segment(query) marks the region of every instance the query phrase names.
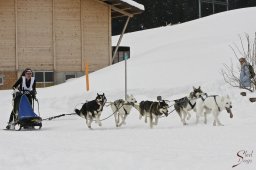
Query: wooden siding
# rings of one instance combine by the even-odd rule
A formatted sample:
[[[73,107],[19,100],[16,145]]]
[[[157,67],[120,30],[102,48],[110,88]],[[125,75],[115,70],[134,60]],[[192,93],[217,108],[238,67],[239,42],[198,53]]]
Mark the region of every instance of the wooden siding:
[[[3,71],[10,71],[15,70],[15,14],[14,1],[12,0],[0,0],[0,70]]]
[[[0,71],[17,73],[21,72],[24,68],[29,67],[35,70],[61,72],[83,72],[85,68],[85,62],[89,63],[89,71],[92,72],[107,66],[111,64],[111,7],[96,0],[0,0]],[[12,75],[16,75],[15,79],[17,78],[17,74]]]
[[[112,30],[109,30],[109,17],[110,17],[109,12],[109,7],[94,0],[93,1],[89,0],[83,0],[82,9],[83,34],[84,54],[83,52],[85,61],[89,63],[89,67],[90,71],[94,71],[104,67],[110,64],[109,57],[110,53],[109,52],[111,45],[109,39],[109,32]]]
[[[55,7],[54,11],[55,15],[55,40],[56,62],[56,71],[81,71],[81,41],[80,18],[80,0],[55,0]]]
[[[43,70],[53,70],[52,40],[52,0],[17,0],[17,40],[18,60],[19,68],[23,69],[27,67],[31,67],[32,69]]]
[[[13,71],[12,72],[10,71],[6,71],[4,72],[0,71],[0,76],[2,76],[4,81],[2,82],[5,84],[1,85],[0,86],[0,90],[11,88],[17,80],[17,72]]]

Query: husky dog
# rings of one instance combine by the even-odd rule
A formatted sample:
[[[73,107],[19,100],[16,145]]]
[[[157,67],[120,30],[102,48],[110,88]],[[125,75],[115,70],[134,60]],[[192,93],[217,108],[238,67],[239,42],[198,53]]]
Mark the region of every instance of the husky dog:
[[[112,103],[111,104],[111,108],[114,114],[115,118],[116,127],[120,127],[121,125],[126,124],[125,121],[126,118],[130,112],[135,103],[137,103],[136,99],[132,96],[134,95],[127,95],[127,99],[126,101],[122,99],[116,100]]]
[[[193,90],[190,94],[191,99],[193,96],[193,98],[197,98],[201,96],[207,94],[205,93],[201,90],[201,86],[200,86],[197,88],[193,87]]]
[[[76,109],[75,110],[76,113],[80,116],[85,118],[86,120],[87,127],[91,129],[91,124],[94,118],[96,119],[96,123],[100,126],[102,126],[102,124],[100,120],[101,113],[105,104],[107,100],[104,94],[100,95],[97,92],[97,96],[96,99],[85,103],[80,110]]]
[[[196,108],[197,112],[196,117],[196,123],[200,122],[199,121],[199,117],[204,111],[204,122],[206,125],[207,121],[207,114],[212,113],[214,118],[214,120],[213,125],[216,126],[216,122],[218,126],[223,126],[223,124],[219,121],[218,117],[221,111],[226,110],[230,114],[230,118],[234,117],[233,116],[231,109],[232,108],[232,104],[229,96],[219,96],[215,95],[213,96],[201,97],[197,99],[196,103]]]
[[[196,111],[195,104],[196,106],[196,99],[200,96],[204,95],[203,90],[202,92],[200,85],[199,88],[197,88],[193,87],[193,91],[189,94],[189,96],[181,98],[173,101],[175,102],[174,107],[176,111],[179,115],[182,123],[184,124],[182,125],[187,125],[186,121],[185,121],[187,117],[187,120],[189,120],[191,116],[189,112],[189,111],[193,110]]]
[[[163,100],[162,100],[157,102],[149,101],[141,101],[139,105],[134,105],[134,106],[140,113],[140,119],[141,119],[143,115],[145,118],[145,123],[147,123],[147,117],[151,118],[150,119],[150,128],[154,127],[152,126],[158,124],[158,118],[164,114],[167,118],[168,114],[168,109],[169,105]]]

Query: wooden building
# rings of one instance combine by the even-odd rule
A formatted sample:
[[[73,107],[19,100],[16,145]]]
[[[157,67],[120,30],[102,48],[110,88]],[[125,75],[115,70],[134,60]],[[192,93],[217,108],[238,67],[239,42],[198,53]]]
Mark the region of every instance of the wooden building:
[[[85,63],[88,63],[90,72],[97,70],[112,64],[111,20],[115,17],[121,17],[126,16],[129,18],[142,12],[144,7],[131,0],[0,0],[0,90],[10,88],[20,75],[23,70],[28,67],[32,69],[39,85],[43,86],[47,86],[64,82],[67,78],[78,77],[84,75]]]

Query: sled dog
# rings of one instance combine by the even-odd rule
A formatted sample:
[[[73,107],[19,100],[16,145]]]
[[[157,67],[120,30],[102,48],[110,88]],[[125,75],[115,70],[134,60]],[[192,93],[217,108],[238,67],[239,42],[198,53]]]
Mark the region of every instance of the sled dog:
[[[140,115],[140,119],[141,119],[143,115],[145,118],[145,123],[147,123],[147,117],[149,117],[150,123],[150,128],[154,127],[152,126],[158,124],[158,118],[164,114],[167,118],[168,114],[168,109],[169,105],[163,100],[155,102],[151,101],[142,101],[137,105],[133,106],[139,111]]]
[[[230,114],[230,118],[234,117],[233,116],[231,109],[232,108],[232,104],[229,96],[222,96],[212,95],[214,96],[201,97],[196,100],[196,125],[199,121],[199,117],[204,114],[204,123],[207,124],[207,114],[212,113],[214,120],[213,125],[216,126],[216,122],[218,126],[222,126],[224,125],[220,122],[218,117],[220,113],[224,110],[225,110]]]
[[[174,107],[176,111],[179,115],[182,123],[184,124],[182,125],[187,125],[186,121],[186,117],[188,121],[189,120],[191,116],[189,112],[190,110],[196,111],[196,101],[199,96],[205,95],[206,94],[202,91],[200,85],[199,88],[197,88],[193,87],[193,91],[186,97],[184,97],[180,99],[174,100],[175,104],[174,103]]]
[[[80,116],[85,118],[86,120],[87,127],[91,129],[91,123],[92,123],[94,118],[96,119],[96,123],[100,126],[102,126],[102,124],[100,120],[101,113],[105,104],[107,100],[104,94],[104,93],[101,95],[97,93],[97,95],[96,99],[85,103],[80,110],[76,109],[75,110],[76,114],[78,114]]]
[[[130,112],[135,103],[137,103],[137,102],[133,95],[127,95],[127,99],[126,101],[122,99],[116,100],[112,103],[111,104],[111,108],[114,114],[116,127],[119,127],[126,124],[125,119],[126,121],[126,117],[130,114]]]

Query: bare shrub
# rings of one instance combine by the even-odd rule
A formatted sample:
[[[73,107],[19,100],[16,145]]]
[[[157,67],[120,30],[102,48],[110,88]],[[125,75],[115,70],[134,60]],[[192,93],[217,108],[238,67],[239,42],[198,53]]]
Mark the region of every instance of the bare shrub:
[[[235,60],[236,58],[235,63],[234,63],[231,58],[231,63],[230,65],[224,64],[224,68],[221,71],[224,79],[226,83],[227,83],[233,87],[240,87],[240,74],[241,68],[239,62],[239,58],[244,57],[247,61],[247,62],[253,66],[253,67],[255,71],[256,61],[256,32],[253,39],[250,39],[250,38],[249,34],[245,33],[244,38],[244,39],[240,36],[239,35],[240,40],[240,44],[239,46],[236,44],[230,45],[230,47],[232,50],[234,54]],[[254,91],[256,86],[256,82],[255,78],[253,79],[252,80],[252,88],[250,89],[244,88],[251,91]]]

